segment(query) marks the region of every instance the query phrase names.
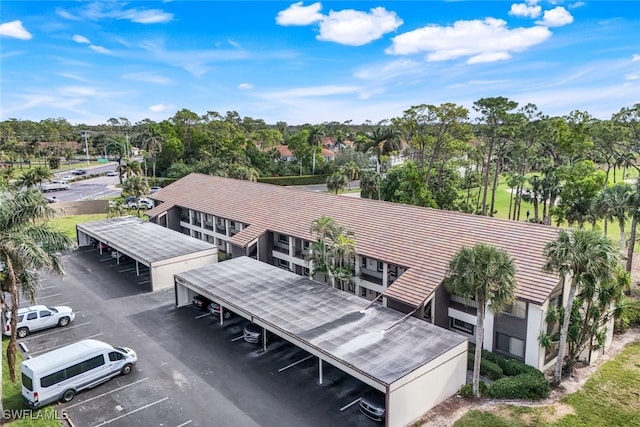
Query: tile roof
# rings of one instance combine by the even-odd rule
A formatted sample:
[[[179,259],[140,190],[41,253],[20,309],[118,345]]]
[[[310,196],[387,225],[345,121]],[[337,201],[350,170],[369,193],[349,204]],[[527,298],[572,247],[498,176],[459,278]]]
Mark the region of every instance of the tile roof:
[[[559,229],[551,226],[486,217],[458,212],[432,209],[373,200],[362,199],[310,192],[298,189],[198,174],[191,174],[164,188],[152,197],[163,202],[196,210],[248,224],[247,228],[233,238],[239,242],[258,235],[265,229],[308,240],[315,240],[310,232],[311,222],[323,215],[329,216],[355,234],[357,254],[409,268],[385,292],[390,297],[414,306],[420,305],[441,283],[447,272],[450,259],[462,246],[471,247],[481,242],[504,249],[515,259],[518,285],[517,297],[541,305],[558,283],[557,276],[543,272],[543,250],[546,243],[556,238]]]

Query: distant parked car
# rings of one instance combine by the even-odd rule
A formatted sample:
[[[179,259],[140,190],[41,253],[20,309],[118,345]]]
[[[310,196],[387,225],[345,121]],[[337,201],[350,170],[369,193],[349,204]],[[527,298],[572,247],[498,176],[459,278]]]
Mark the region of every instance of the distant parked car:
[[[120,262],[125,261],[127,258],[127,256],[115,250],[112,250],[111,253],[111,258],[112,258]]]
[[[243,330],[243,337],[246,342],[256,344],[262,344],[263,332],[263,328],[255,323],[248,323]],[[273,335],[267,331],[267,343]]]
[[[117,171],[108,171],[106,174],[106,176],[111,177],[117,176],[119,175]]]
[[[37,305],[24,308],[18,310],[17,336],[21,338],[25,337],[31,332],[57,326],[66,327],[75,318],[75,314],[71,308],[67,306],[62,306],[48,307],[44,305]],[[11,313],[7,312],[4,321],[3,334],[9,336],[11,333],[10,319]]]
[[[359,402],[359,408],[361,413],[374,421],[383,422],[385,417],[385,395],[376,390],[371,390],[363,395]]]
[[[50,203],[57,203],[60,201],[54,196],[46,196],[47,202]]]
[[[70,172],[74,175],[84,175],[88,172],[87,171],[83,169],[80,169]]]
[[[142,198],[138,199],[138,203],[136,205],[135,198],[131,199],[130,201],[128,197],[125,202],[128,208],[134,208],[139,207],[142,209],[149,209],[153,208],[153,201],[150,201],[152,200],[146,198]]]
[[[212,302],[208,305],[208,309],[210,313],[219,318],[220,315],[221,305],[215,302]],[[232,316],[232,312],[228,310],[224,309],[223,310],[223,317],[224,319],[228,319]]]
[[[211,304],[211,301],[207,298],[203,296],[199,295],[195,295],[193,298],[192,303],[193,307],[203,311],[208,309],[209,304]]]
[[[150,194],[153,194],[158,191],[161,190],[162,187],[156,186],[152,187],[150,187]]]

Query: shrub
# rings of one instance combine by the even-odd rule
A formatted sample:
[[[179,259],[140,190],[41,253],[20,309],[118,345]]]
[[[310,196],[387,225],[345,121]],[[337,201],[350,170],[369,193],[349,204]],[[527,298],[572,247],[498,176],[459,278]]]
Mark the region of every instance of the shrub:
[[[325,184],[329,175],[304,175],[302,176],[293,176],[271,177],[262,177],[258,178],[258,182],[279,185],[285,186],[298,185],[302,185]]]
[[[460,388],[459,395],[462,397],[466,398],[470,398],[474,397],[473,394],[473,385],[471,384],[466,384]],[[480,381],[479,383],[479,387],[481,396],[486,394],[488,388],[484,381]]]
[[[498,379],[504,376],[502,368],[497,364],[483,357],[481,360],[480,370],[480,374],[486,376],[492,380]],[[469,370],[473,370],[474,358],[474,352],[468,352],[467,366]]]
[[[550,388],[548,383],[542,374],[530,373],[526,373],[518,375],[500,378],[492,383],[488,388],[487,393],[490,397],[508,399],[543,399],[549,396]]]

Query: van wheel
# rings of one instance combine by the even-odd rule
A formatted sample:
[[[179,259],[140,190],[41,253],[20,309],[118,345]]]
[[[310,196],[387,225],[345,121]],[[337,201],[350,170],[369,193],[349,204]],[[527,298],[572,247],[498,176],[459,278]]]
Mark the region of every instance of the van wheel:
[[[63,318],[59,319],[58,325],[62,327],[66,327],[70,322],[70,318],[68,317],[61,317]]]
[[[127,364],[125,365],[124,365],[121,371],[121,374],[124,375],[128,375],[132,370],[132,366],[131,364]]]
[[[74,390],[70,389],[64,392],[61,399],[64,402],[70,402],[74,397],[76,393]]]
[[[17,337],[22,338],[26,337],[29,333],[29,332],[28,328],[19,328],[17,331]]]

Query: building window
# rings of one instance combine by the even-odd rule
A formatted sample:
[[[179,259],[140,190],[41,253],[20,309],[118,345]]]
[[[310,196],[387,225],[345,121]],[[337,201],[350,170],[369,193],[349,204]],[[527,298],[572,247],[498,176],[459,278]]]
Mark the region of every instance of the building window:
[[[382,272],[383,270],[383,265],[384,263],[382,261],[378,261],[377,264],[377,271]]]
[[[310,246],[310,242],[308,241],[304,241],[303,244],[303,248],[304,250],[308,250]]]
[[[282,243],[289,244],[289,236],[287,235],[282,234],[278,234],[278,242]]]
[[[202,239],[202,235],[201,232],[194,232],[193,235],[193,237],[200,240]]]
[[[368,267],[367,266],[367,259],[366,257],[362,257],[361,262],[362,260],[361,265],[364,268]]]
[[[430,301],[425,305],[424,310],[424,315],[423,317],[428,320],[431,320],[432,316],[432,301]]]
[[[496,349],[504,353],[520,358],[524,358],[524,341],[520,339],[508,336],[508,335],[500,333],[496,333]]]
[[[366,297],[367,295],[367,288],[361,287],[360,289],[360,293],[361,297]]]
[[[474,333],[475,326],[471,324],[458,319],[452,318],[450,318],[450,325],[451,329],[457,330],[468,334],[473,335]]]
[[[303,267],[303,275],[306,276],[310,276],[310,269],[305,267],[304,269]]]
[[[521,318],[525,318],[526,316],[527,302],[520,300],[514,300],[512,304],[505,309],[504,313],[517,317]]]
[[[281,259],[278,259],[278,267],[288,270],[290,269],[290,265],[289,262]]]
[[[231,228],[235,229],[236,227],[235,221],[230,221],[230,228]]]
[[[388,267],[389,273],[390,275],[396,277],[398,276],[398,266],[396,265],[391,265]]]

